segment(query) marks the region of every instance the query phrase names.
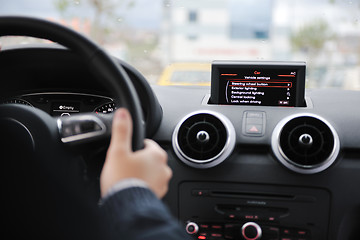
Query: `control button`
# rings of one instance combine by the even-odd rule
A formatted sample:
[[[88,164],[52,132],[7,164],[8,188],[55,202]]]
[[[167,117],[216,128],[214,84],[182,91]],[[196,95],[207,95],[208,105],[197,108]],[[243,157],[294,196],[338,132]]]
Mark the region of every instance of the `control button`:
[[[261,238],[262,234],[262,230],[260,226],[257,223],[253,222],[248,222],[242,226],[241,233],[243,237],[247,240],[256,240]]]
[[[280,232],[281,240],[302,240],[309,239],[310,235],[310,232],[307,230],[302,229],[286,228],[282,228]]]
[[[200,197],[209,195],[209,191],[208,190],[204,190],[196,189],[197,190],[192,190],[192,192],[191,192],[193,196],[195,196]]]
[[[285,228],[281,229],[281,235],[284,236],[293,236],[297,233],[292,229],[288,228]]]
[[[231,229],[237,226],[237,224],[225,224],[224,228],[225,226],[225,229]]]
[[[244,135],[251,136],[257,136],[255,137],[263,136],[265,129],[266,117],[265,112],[251,111],[245,111],[243,117],[242,131]]]
[[[277,221],[277,217],[273,216],[270,216],[266,218],[266,221],[272,222],[276,222]]]
[[[245,220],[259,220],[260,219],[259,215],[249,214],[245,214],[244,217]]]
[[[198,225],[197,224],[193,222],[189,222],[189,224],[188,222],[185,229],[188,234],[193,235],[197,233],[198,233],[199,229]]]
[[[261,118],[248,118],[247,117],[246,122],[247,125],[252,124],[258,124],[262,125],[263,123],[263,119]]]
[[[222,239],[223,235],[220,233],[211,233],[212,240],[213,239],[218,239],[218,238]]]
[[[236,219],[237,217],[235,214],[231,213],[230,213],[226,215],[228,219]]]
[[[264,112],[252,111],[246,111],[245,114],[246,112],[246,117],[249,118],[263,118],[264,114],[265,114]]]
[[[223,226],[222,228],[222,225],[212,225],[211,228],[215,230],[222,230]]]
[[[224,235],[225,239],[240,239],[240,235],[241,235],[239,230],[241,227],[242,226],[238,224],[234,224],[230,223],[231,224],[225,224],[224,227]]]
[[[262,231],[264,238],[269,239],[279,239],[279,228],[270,226],[262,226]]]
[[[88,139],[92,137],[98,137],[104,135],[106,132],[106,126],[104,122],[100,118],[93,116],[88,116],[80,116],[68,117],[58,118],[57,121],[58,127],[61,137],[61,141],[64,143],[68,143]]]
[[[245,128],[245,132],[248,134],[263,134],[263,125],[257,124],[246,124]]]
[[[75,135],[73,126],[71,125],[63,125],[62,128],[62,137],[67,138],[65,137],[69,137]]]
[[[233,236],[227,235],[223,236],[226,238],[224,239],[228,239],[231,240],[236,238]]]
[[[302,237],[306,237],[310,235],[308,231],[306,230],[296,230],[297,236]]]
[[[202,229],[208,229],[209,227],[209,225],[207,224],[201,224],[200,227]]]

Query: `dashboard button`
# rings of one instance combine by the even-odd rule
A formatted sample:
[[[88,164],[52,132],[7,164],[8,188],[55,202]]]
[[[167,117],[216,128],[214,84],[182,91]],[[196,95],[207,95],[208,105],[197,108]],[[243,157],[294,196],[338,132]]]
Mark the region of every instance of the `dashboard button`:
[[[296,231],[297,235],[297,236],[302,237],[306,237],[310,235],[308,231],[306,230],[298,230]]]
[[[265,113],[264,112],[254,111],[246,111],[245,114],[246,114],[246,118],[260,118],[262,119]]]
[[[192,190],[192,192],[191,192],[193,196],[201,197],[206,196],[210,195],[209,194],[209,191],[208,190],[204,190],[196,189],[197,190]]]
[[[279,228],[270,226],[262,226],[262,228],[263,236],[267,238],[266,239],[276,240],[279,239]]]
[[[197,233],[198,233],[199,229],[198,225],[197,224],[193,222],[189,222],[189,224],[188,222],[185,229],[188,234],[193,235]]]
[[[247,118],[246,120],[246,124],[248,125],[252,124],[256,124],[263,125],[263,119],[261,118]]]
[[[256,240],[261,239],[262,235],[262,230],[260,226],[257,223],[253,222],[248,222],[242,226],[241,232],[244,239],[249,240]]]
[[[255,135],[262,135],[263,133],[263,125],[255,124],[246,124],[245,128],[245,132],[248,134]]]
[[[211,233],[212,240],[213,239],[223,239],[223,235],[220,233]]]
[[[260,137],[258,136],[263,136],[265,128],[266,121],[266,117],[265,112],[253,111],[245,111],[243,116],[242,131],[244,135],[251,136]]]

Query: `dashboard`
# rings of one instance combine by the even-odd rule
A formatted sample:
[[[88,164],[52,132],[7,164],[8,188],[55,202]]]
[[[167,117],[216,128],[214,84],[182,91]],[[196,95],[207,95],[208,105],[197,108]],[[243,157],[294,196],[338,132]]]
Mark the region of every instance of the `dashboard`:
[[[284,91],[275,95],[283,94],[272,104],[266,104],[266,99],[255,99],[255,104],[228,104],[221,94],[214,100],[214,89],[209,87],[185,86],[150,86],[134,68],[118,60],[124,66],[135,86],[141,101],[148,137],[154,139],[167,151],[173,176],[164,202],[183,225],[188,234],[196,239],[347,239],[359,239],[357,228],[360,223],[360,192],[357,184],[360,180],[360,113],[359,108],[360,92],[334,89],[304,89],[304,79],[297,79],[299,83],[296,93],[288,88],[293,75],[303,71],[303,63],[289,69],[282,82],[277,81],[276,86],[286,84]],[[2,103],[20,103],[38,108],[55,117],[84,112],[106,113],[115,110],[111,94],[96,82],[84,63],[72,52],[59,46],[51,47],[39,47],[2,50],[0,57],[1,78],[8,81],[7,88],[1,88]],[[234,76],[222,75],[226,82],[239,83],[251,82],[258,76],[253,69],[249,72],[230,72],[227,64],[225,74],[244,74],[232,81]],[[251,97],[251,92],[266,92],[248,88],[247,94],[233,93],[234,99],[246,96]],[[91,161],[101,162],[104,155],[93,155]],[[267,73],[259,76],[262,83],[273,75]],[[218,93],[229,93],[224,83]],[[272,69],[279,70],[284,66],[270,64]],[[215,71],[225,67],[221,64]],[[242,88],[233,91],[247,91]],[[233,83],[234,87],[242,87]],[[250,88],[255,86],[242,86]]]
[[[254,222],[267,229],[275,227],[275,238],[270,232],[264,239],[332,239],[352,239],[349,234],[355,234],[354,230],[359,223],[358,207],[359,193],[354,184],[359,181],[359,149],[358,145],[359,131],[355,124],[360,120],[358,114],[351,110],[356,106],[344,108],[340,99],[350,99],[355,102],[360,101],[358,93],[349,91],[341,92],[334,90],[308,90],[306,98],[307,107],[294,108],[212,105],[207,103],[209,98],[208,90],[192,89],[193,96],[182,102],[182,108],[187,110],[181,113],[175,110],[175,105],[167,102],[162,105],[164,110],[164,119],[156,138],[160,142],[169,142],[170,138],[174,139],[174,130],[178,125],[189,124],[184,118],[199,119],[195,122],[203,122],[203,118],[198,113],[206,114],[206,118],[211,122],[212,115],[221,120],[226,115],[227,121],[222,120],[225,127],[230,121],[235,133],[235,146],[225,145],[233,151],[220,151],[216,160],[195,162],[194,158],[177,153],[177,146],[172,143],[164,144],[170,154],[172,167],[175,171],[169,194],[169,203],[183,222],[196,223],[199,227],[198,234],[202,233],[228,236],[227,228],[234,228],[238,235],[243,225],[249,222]],[[321,127],[324,122],[329,128],[325,130],[330,133],[335,129],[334,137],[338,138],[332,146],[329,155],[319,152],[319,156],[326,156],[322,164],[299,168],[299,164],[289,163],[280,152],[279,130],[286,126],[285,123],[296,124],[292,129],[300,130],[295,141],[298,143],[305,125]],[[174,95],[179,89],[160,89],[156,88],[160,101]],[[252,121],[255,115],[256,126],[260,122],[261,132],[248,131],[247,122]],[[284,232],[305,231],[312,236],[304,238],[291,233],[291,237]],[[223,231],[211,230],[211,225],[219,226]],[[200,227],[200,225],[209,226],[209,230]],[[235,234],[233,239],[242,239]],[[317,151],[323,148],[316,146]],[[343,117],[351,114],[351,118]],[[216,166],[211,165],[216,161]],[[284,133],[284,137],[290,136]],[[334,99],[335,93],[338,98]],[[180,93],[185,95],[186,91]],[[198,105],[194,106],[195,101]]]

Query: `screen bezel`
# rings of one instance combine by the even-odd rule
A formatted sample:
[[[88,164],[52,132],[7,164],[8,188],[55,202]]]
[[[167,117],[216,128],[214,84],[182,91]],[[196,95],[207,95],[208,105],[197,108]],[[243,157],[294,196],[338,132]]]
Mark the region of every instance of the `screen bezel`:
[[[273,69],[273,70],[296,69],[297,75],[295,85],[296,89],[294,107],[305,107],[305,86],[306,62],[299,62],[291,61],[287,62],[267,61],[212,61],[211,86],[211,95],[209,103],[212,104],[216,104],[236,106],[254,106],[249,104],[250,105],[234,104],[224,103],[220,97],[221,94],[219,90],[220,89],[219,82],[219,77],[222,69],[234,69],[238,70],[245,69],[254,68],[270,70]],[[260,106],[269,106],[264,104]]]

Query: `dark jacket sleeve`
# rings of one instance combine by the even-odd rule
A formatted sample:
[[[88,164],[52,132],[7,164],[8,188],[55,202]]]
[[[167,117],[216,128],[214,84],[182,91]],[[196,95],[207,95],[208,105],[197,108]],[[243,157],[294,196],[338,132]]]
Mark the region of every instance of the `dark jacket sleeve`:
[[[170,213],[166,207],[149,189],[137,187],[133,187],[118,192],[107,198],[102,204],[101,208],[105,214],[110,228],[118,239],[139,240],[183,240],[190,239],[178,222]]]

